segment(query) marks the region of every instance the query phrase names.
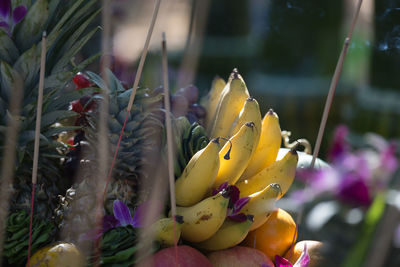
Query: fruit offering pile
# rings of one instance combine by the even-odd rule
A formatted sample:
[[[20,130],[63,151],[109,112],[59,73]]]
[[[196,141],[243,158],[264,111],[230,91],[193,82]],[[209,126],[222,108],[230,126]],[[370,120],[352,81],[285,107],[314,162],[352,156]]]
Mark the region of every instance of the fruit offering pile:
[[[294,180],[299,155],[293,147],[282,159],[276,160],[281,144],[281,131],[277,114],[271,108],[262,119],[258,102],[251,97],[243,79],[235,68],[227,81],[217,77],[213,82],[210,92],[202,99],[201,103],[207,111],[204,122],[205,130],[211,140],[204,147],[193,155],[175,182],[176,213],[180,220],[177,226],[176,233],[183,243],[204,252],[214,266],[228,266],[234,261],[237,266],[260,266],[263,262],[267,266],[274,266],[275,257],[283,257],[296,240],[296,224],[290,215],[282,209],[276,209],[274,203],[286,193]],[[169,227],[169,238],[162,241],[164,245],[173,245],[173,227]],[[296,255],[286,255],[294,264],[301,253]]]

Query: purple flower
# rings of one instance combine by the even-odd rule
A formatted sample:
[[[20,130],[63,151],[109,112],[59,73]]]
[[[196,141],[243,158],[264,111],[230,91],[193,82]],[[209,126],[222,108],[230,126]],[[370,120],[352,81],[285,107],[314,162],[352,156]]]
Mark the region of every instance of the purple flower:
[[[304,248],[302,253],[301,255],[294,265],[293,265],[286,259],[278,255],[275,256],[275,261],[276,267],[306,267],[309,265],[310,259],[308,252],[308,250],[306,244],[304,244]]]
[[[331,147],[329,152],[328,157],[330,160],[335,161],[341,158],[348,150],[349,152],[349,145],[346,140],[348,134],[348,130],[347,126],[343,125],[339,125],[336,129]]]
[[[0,0],[0,28],[3,28],[10,36],[16,24],[18,24],[25,16],[27,12],[27,9],[25,5],[22,5],[15,7],[12,11],[11,0]]]
[[[247,216],[243,213],[240,213],[240,210],[249,202],[250,198],[248,197],[239,198],[240,194],[239,188],[233,185],[228,185],[228,182],[224,182],[226,183],[221,184],[218,188],[214,189],[212,194],[215,195],[222,191],[230,198],[228,206],[228,210],[227,217],[232,220],[239,222],[243,222],[247,220]]]
[[[338,198],[342,201],[356,206],[369,206],[372,200],[366,181],[355,175],[350,173],[344,175],[343,179],[338,188],[337,193]]]
[[[117,226],[125,226],[130,225],[136,228],[137,227],[141,227],[142,225],[140,221],[143,216],[143,204],[138,207],[133,217],[132,217],[129,209],[123,202],[119,200],[115,200],[113,206],[114,217],[118,220],[118,222]]]
[[[103,225],[102,229],[94,229],[82,235],[80,239],[83,240],[97,240],[104,233],[110,230],[120,226],[124,227],[130,225],[135,228],[142,227],[142,220],[146,204],[142,204],[138,206],[133,217],[132,217],[129,209],[126,204],[119,200],[115,200],[113,204],[113,208],[114,216],[110,215],[105,215],[103,218]]]

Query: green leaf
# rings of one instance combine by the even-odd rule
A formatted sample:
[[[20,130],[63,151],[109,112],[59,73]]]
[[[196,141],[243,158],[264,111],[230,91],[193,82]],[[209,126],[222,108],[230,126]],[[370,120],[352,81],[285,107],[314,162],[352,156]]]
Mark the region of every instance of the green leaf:
[[[66,118],[72,117],[77,115],[77,113],[73,111],[65,110],[54,110],[56,111],[49,112],[45,114],[42,116],[41,125],[42,129],[44,127],[50,126],[59,121]]]
[[[48,35],[47,41],[46,44],[48,50],[54,43],[59,36],[59,35],[62,31],[61,29],[65,23],[69,21],[71,16],[76,13],[77,10],[80,6],[85,0],[76,0],[72,6],[67,10],[62,17]],[[89,4],[90,3],[86,4],[89,5]]]
[[[89,76],[93,83],[94,82],[99,88],[103,89],[106,89],[106,86],[103,80],[100,76],[95,73],[88,71],[86,72],[88,76]]]
[[[40,66],[40,54],[41,52],[39,48],[38,50],[35,44],[31,48],[26,51],[18,58],[13,67],[14,67],[16,71],[18,71],[25,82],[26,87],[30,87],[34,81],[34,80],[37,76],[39,72]],[[31,92],[26,92],[24,93],[28,94]]]
[[[115,255],[108,257],[102,257],[102,263],[112,263],[125,262],[129,260],[130,259],[132,259],[132,262],[129,263],[133,263],[133,253],[134,253],[138,250],[138,246],[133,246],[129,248],[121,251],[118,251]]]
[[[81,24],[79,26],[77,29],[74,29],[73,33],[70,35],[60,51],[61,56],[62,55],[68,52],[73,46],[77,41],[78,39],[88,26],[99,13],[102,10],[98,10],[94,12],[93,13],[93,14]]]
[[[22,82],[22,86],[23,86],[23,82],[18,72],[15,71],[9,64],[4,61],[0,61],[0,69],[1,85],[0,83],[1,89],[1,97],[7,101],[9,101],[10,95],[11,95],[11,91],[15,86],[17,81]]]
[[[0,60],[3,60],[10,64],[15,61],[18,57],[19,56],[19,52],[17,48],[12,40],[4,31],[0,31]]]
[[[42,33],[44,30],[44,26],[47,20],[48,16],[48,4],[47,0],[37,0],[28,11],[28,12],[22,22],[17,26],[16,31],[16,42],[21,49],[25,50],[29,48],[41,38]]]
[[[51,73],[54,74],[60,72],[65,71],[65,67],[69,64],[71,58],[82,49],[82,48],[89,40],[95,33],[98,29],[99,28],[96,28],[91,31],[84,37],[74,44],[55,65]]]
[[[370,247],[372,239],[379,222],[382,217],[385,210],[386,204],[386,193],[379,193],[374,199],[374,200],[367,212],[365,218],[363,227],[362,232],[359,238],[356,243],[348,254],[342,266],[345,267],[359,266],[363,266],[368,250]]]
[[[98,92],[98,88],[94,88],[90,87],[91,88],[86,88],[78,90],[74,90],[70,92],[65,93],[61,93],[53,98],[52,100],[44,110],[47,112],[50,112],[55,111],[59,109],[64,108],[71,102],[80,98],[84,96],[89,96],[93,94],[94,92]]]

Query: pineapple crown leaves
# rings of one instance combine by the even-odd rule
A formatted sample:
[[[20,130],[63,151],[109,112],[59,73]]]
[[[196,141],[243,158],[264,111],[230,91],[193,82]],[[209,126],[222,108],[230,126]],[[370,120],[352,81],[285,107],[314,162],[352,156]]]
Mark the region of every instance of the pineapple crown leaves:
[[[131,109],[121,141],[116,164],[114,170],[114,177],[136,181],[145,174],[142,167],[148,164],[146,158],[157,149],[157,144],[160,143],[160,136],[163,129],[163,120],[156,114],[163,111],[158,104],[162,101],[162,95],[153,93],[150,89],[144,88],[139,88],[136,93],[135,100]],[[127,107],[132,89],[126,90],[116,76],[109,70],[105,72],[110,86],[106,87],[106,84],[100,76],[92,72],[87,72],[90,81],[96,85],[102,90],[106,90],[109,101],[109,111],[108,122],[109,132],[108,136],[110,143],[110,150],[114,152],[127,114]],[[84,127],[85,135],[92,148],[94,148],[98,133],[97,126],[98,111],[87,114],[88,125]],[[92,97],[97,101],[101,101],[103,96],[99,94]]]
[[[72,64],[71,60],[96,32],[98,28],[90,29],[89,25],[93,21],[100,11],[95,0],[87,1],[83,0],[71,1],[49,0],[21,1],[12,1],[12,9],[21,4],[27,6],[27,12],[24,18],[15,27],[10,35],[0,28],[0,126],[0,137],[3,136],[11,91],[15,86],[16,81],[21,82],[23,87],[23,96],[22,109],[20,118],[21,122],[19,144],[23,147],[19,149],[19,159],[26,159],[33,148],[33,140],[31,132],[35,126],[37,95],[40,66],[41,42],[42,31],[48,33],[46,42],[47,50],[43,111],[41,130],[41,156],[50,157],[57,157],[58,151],[55,149],[63,146],[52,138],[62,131],[76,129],[72,126],[61,126],[56,122],[77,115],[73,112],[68,110],[70,102],[85,95],[90,95],[98,89],[89,88],[68,93],[64,88],[76,73],[98,58],[99,54],[94,55],[77,65]]]
[[[30,218],[29,214],[22,210],[13,213],[8,217],[6,229],[6,238],[4,246],[4,256],[10,264],[23,264],[26,259],[27,255],[29,236],[28,234],[29,230]],[[55,232],[55,226],[51,222],[34,218],[33,223],[32,244],[31,251],[34,252],[38,249],[53,241]]]

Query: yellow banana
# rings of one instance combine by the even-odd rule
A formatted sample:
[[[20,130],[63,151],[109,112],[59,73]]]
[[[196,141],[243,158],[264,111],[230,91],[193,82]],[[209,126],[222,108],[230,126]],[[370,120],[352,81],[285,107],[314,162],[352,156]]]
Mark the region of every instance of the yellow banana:
[[[220,164],[219,153],[220,147],[219,138],[212,139],[207,146],[198,152],[192,157],[179,178],[175,181],[176,204],[182,206],[191,206],[202,200],[213,184],[219,169]]]
[[[254,140],[255,136],[255,127],[253,122],[248,122],[242,126],[238,133],[232,137],[231,136],[230,142],[226,143],[219,153],[220,163],[220,167],[216,179],[214,183],[213,188],[215,188],[227,181],[230,184],[234,184],[240,176],[246,167],[250,159],[252,153]],[[225,159],[225,155],[226,155],[229,149],[231,149],[230,154],[230,159]]]
[[[195,247],[206,250],[211,251],[220,250],[235,246],[244,240],[248,233],[252,223],[252,216],[248,216],[247,220],[243,222],[237,222],[227,219],[223,224],[217,232],[210,238],[200,243],[194,244]]]
[[[272,183],[276,183],[280,185],[282,192],[281,196],[279,198],[286,193],[293,182],[295,175],[298,159],[298,155],[295,149],[291,149],[281,160],[275,162],[248,179],[240,182],[236,184],[240,191],[240,196],[242,197],[251,195],[262,190],[270,184]]]
[[[216,77],[215,77],[212,83],[211,89],[206,97],[206,99],[202,105],[204,106],[207,111],[205,121],[206,128],[207,132],[212,127],[212,123],[215,116],[219,100],[220,100],[221,94],[226,85],[226,81],[218,76]]]
[[[248,98],[247,98],[243,107],[238,116],[235,120],[230,131],[229,137],[231,137],[237,133],[243,125],[247,122],[253,122],[255,126],[255,135],[253,149],[253,153],[254,153],[259,141],[261,130],[261,115],[259,105],[257,101],[254,98],[250,97]]]
[[[154,240],[158,241],[161,245],[167,246],[171,246],[174,245],[175,236],[174,223],[172,218],[162,218],[153,223],[151,227],[151,228],[154,234]],[[180,237],[181,233],[181,229],[183,222],[182,217],[178,216],[176,216],[176,240],[178,241]]]
[[[243,173],[240,180],[244,180],[249,178],[256,174],[268,166],[275,162],[279,149],[281,145],[281,131],[277,114],[271,109],[266,113],[263,119],[261,129],[261,133],[258,144],[245,171]]]
[[[277,183],[268,185],[264,190],[253,194],[249,196],[250,198],[249,202],[242,208],[241,212],[247,215],[253,215],[254,217],[253,223],[250,228],[250,231],[254,230],[266,222],[270,214],[275,208],[275,203],[281,194],[281,187]]]
[[[220,228],[224,221],[227,214],[227,207],[229,202],[229,198],[226,198],[222,193],[218,193],[218,194],[205,199],[193,206],[189,207],[177,207],[177,214],[183,217],[184,222],[181,229],[182,233],[182,238],[187,241],[194,242],[200,242],[205,240],[209,238]]]
[[[213,138],[221,136],[222,137],[228,137],[232,124],[237,116],[240,112],[243,107],[245,101],[249,96],[248,90],[244,81],[236,69],[234,69],[229,80],[227,84],[222,92],[220,100],[217,109],[210,136]]]

